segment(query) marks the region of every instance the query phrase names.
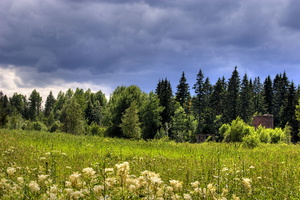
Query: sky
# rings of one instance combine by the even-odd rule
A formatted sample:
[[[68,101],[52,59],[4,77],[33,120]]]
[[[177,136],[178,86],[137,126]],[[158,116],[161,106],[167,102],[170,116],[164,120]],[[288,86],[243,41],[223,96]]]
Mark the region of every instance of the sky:
[[[95,92],[100,90],[109,96],[117,86],[137,85],[145,92],[155,91],[158,81],[165,78],[171,81],[172,87],[175,93],[183,70],[191,89],[196,81],[197,72],[201,69],[205,76],[210,78],[213,85],[220,76],[229,79],[236,65],[241,77],[247,72],[248,77],[253,79],[258,76],[263,80],[269,75],[273,78],[276,74],[286,72],[290,80],[300,85],[300,20],[300,1],[295,0],[160,0],[0,0],[0,91],[10,96],[15,92],[29,96],[34,88],[42,94],[44,102],[51,89],[55,95],[60,91],[65,91],[70,88],[74,89],[78,88],[89,89]]]

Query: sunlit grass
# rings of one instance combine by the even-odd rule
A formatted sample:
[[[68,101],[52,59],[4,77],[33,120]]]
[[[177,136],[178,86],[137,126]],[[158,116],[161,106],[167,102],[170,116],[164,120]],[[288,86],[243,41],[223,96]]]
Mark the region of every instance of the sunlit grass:
[[[226,199],[232,199],[234,194],[242,199],[299,199],[300,178],[299,161],[300,150],[298,145],[289,145],[281,144],[275,145],[265,144],[253,149],[247,149],[238,144],[227,144],[213,143],[193,144],[158,141],[135,141],[111,138],[103,138],[91,136],[77,136],[60,133],[49,133],[29,131],[0,130],[0,170],[0,180],[9,180],[11,185],[18,183],[18,177],[22,177],[26,185],[20,192],[29,195],[34,195],[30,189],[30,185],[33,189],[36,183],[46,191],[55,185],[61,190],[69,188],[66,183],[74,172],[82,173],[83,168],[92,168],[99,177],[105,168],[113,168],[118,164],[126,162],[130,163],[130,174],[139,177],[141,173],[147,170],[157,173],[164,183],[160,187],[165,188],[170,185],[170,180],[176,180],[182,183],[182,189],[178,194],[183,198],[184,194],[192,195],[191,190],[195,190],[190,183],[200,182],[198,187],[214,190],[221,197],[223,192]],[[51,180],[47,187],[40,184],[38,179],[45,175],[47,180]],[[99,184],[104,180],[97,179],[93,186]],[[35,198],[41,198],[41,194],[37,192]],[[0,183],[0,196],[2,187],[4,183]],[[118,175],[111,174],[112,178]],[[121,187],[120,183],[117,187]]]

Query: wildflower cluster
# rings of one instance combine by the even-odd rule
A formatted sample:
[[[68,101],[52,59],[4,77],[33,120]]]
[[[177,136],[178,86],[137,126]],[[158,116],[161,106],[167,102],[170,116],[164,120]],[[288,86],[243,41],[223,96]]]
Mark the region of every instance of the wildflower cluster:
[[[239,199],[236,195],[228,196],[228,189],[223,189],[221,193],[217,192],[217,185],[212,183],[202,188],[199,181],[190,183],[190,188],[183,189],[183,181],[171,180],[164,182],[161,178],[159,174],[151,171],[144,171],[138,176],[130,175],[130,167],[128,161],[120,164],[115,165],[115,168],[106,168],[102,170],[95,170],[91,167],[85,168],[79,172],[74,172],[66,178],[65,182],[59,183],[55,183],[49,174],[39,174],[35,180],[31,180],[27,177],[15,177],[14,175],[18,173],[18,169],[12,167],[8,167],[5,174],[1,174],[0,181],[0,198],[4,199],[25,198],[29,197],[41,199],[127,199],[154,199],[158,200],[169,199],[184,199],[188,200],[195,199]],[[251,179],[244,178],[242,181],[245,191],[251,195]]]

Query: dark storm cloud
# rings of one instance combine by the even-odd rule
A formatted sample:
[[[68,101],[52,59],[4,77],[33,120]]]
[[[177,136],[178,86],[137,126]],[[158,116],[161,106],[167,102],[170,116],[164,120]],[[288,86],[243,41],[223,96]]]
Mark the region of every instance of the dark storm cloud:
[[[176,73],[178,78],[183,70],[196,74],[200,67],[209,74],[219,77],[232,71],[234,66],[238,65],[248,73],[259,74],[262,64],[268,74],[267,68],[279,66],[279,70],[291,63],[294,68],[299,60],[297,55],[300,44],[297,40],[299,36],[299,1],[295,0],[290,1],[226,0],[183,0],[168,1],[164,0],[143,1],[135,0],[126,1],[68,0],[45,0],[41,1],[35,0],[22,1],[12,0],[1,0],[0,5],[0,66],[13,65],[22,69],[17,72],[22,79],[32,79],[31,85],[53,83],[53,77],[71,81],[83,82],[88,81],[112,83],[119,85],[128,83],[139,84],[151,83],[152,88],[159,78],[172,76]],[[37,73],[26,73],[30,67]],[[123,77],[116,80],[112,77]]]

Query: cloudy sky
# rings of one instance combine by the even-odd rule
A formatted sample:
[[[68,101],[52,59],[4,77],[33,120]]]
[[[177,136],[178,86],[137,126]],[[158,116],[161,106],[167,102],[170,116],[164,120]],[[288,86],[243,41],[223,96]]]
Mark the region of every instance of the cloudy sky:
[[[10,0],[0,0],[0,90],[9,95],[16,92],[28,95],[35,88],[45,96],[52,90],[55,94],[60,90],[65,91],[69,88],[90,88],[94,91],[102,90],[107,96],[118,86],[123,85],[127,86],[133,84],[138,85],[143,91],[148,92],[155,89],[159,79],[167,77],[171,81],[174,92],[179,81],[182,71],[185,71],[191,89],[200,68],[213,84],[218,77],[224,76],[228,79],[236,65],[242,77],[246,72],[251,79],[259,75],[263,80],[267,75],[273,75],[286,71],[288,77],[296,83],[300,85],[300,55],[300,1],[296,0],[146,0]]]

